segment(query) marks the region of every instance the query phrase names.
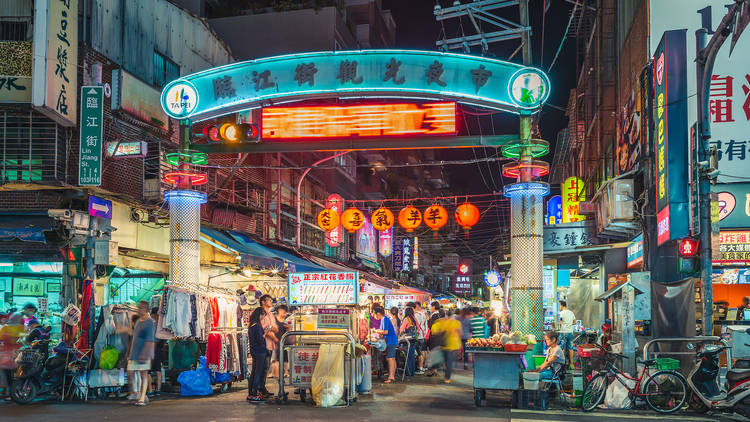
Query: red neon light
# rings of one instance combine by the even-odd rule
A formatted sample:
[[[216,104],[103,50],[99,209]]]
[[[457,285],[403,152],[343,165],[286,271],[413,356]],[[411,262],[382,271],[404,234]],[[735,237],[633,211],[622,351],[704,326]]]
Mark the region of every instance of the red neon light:
[[[521,169],[531,169],[532,177],[540,177],[548,174],[549,172],[548,166],[536,164],[527,164],[521,163],[517,165],[505,169],[503,173],[504,177],[512,178],[516,178],[520,177]]]
[[[362,136],[443,135],[456,135],[456,102],[437,102],[422,104],[400,103],[389,104],[285,107],[271,107],[262,109],[262,139],[327,138]]]
[[[166,183],[174,185],[178,184],[180,178],[185,177],[189,178],[191,185],[202,185],[207,183],[207,174],[203,173],[198,173],[183,171],[174,171],[165,174],[162,180]]]
[[[691,257],[696,255],[698,247],[698,242],[693,239],[687,238],[681,240],[680,247],[680,252],[681,256],[686,257]]]

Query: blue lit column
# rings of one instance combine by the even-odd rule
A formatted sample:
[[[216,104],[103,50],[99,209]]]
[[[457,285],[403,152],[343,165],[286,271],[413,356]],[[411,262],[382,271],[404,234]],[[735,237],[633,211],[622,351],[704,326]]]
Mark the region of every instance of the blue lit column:
[[[177,283],[200,283],[200,205],[206,202],[206,193],[185,189],[166,191],[163,198],[169,203],[170,219],[170,281]]]

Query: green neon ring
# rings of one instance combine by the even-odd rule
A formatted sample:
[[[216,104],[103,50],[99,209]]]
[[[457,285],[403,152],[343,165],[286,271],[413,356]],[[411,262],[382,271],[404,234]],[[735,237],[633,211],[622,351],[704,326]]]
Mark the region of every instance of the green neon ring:
[[[180,158],[183,158],[183,162],[189,163],[193,165],[207,165],[207,154],[193,150],[189,150],[186,152],[179,152],[169,153],[165,155],[165,161],[169,164],[175,166],[180,165]]]
[[[541,139],[532,139],[527,142],[520,140],[512,141],[505,144],[501,147],[501,152],[504,157],[511,158],[520,158],[522,148],[527,147],[531,148],[531,156],[534,158],[545,156],[549,153],[549,142]]]

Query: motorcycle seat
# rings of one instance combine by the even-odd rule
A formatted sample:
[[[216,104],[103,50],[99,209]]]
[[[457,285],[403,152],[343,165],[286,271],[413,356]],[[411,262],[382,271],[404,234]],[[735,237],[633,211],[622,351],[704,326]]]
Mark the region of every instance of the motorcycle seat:
[[[726,377],[727,381],[731,383],[735,383],[746,379],[750,379],[750,369],[733,369],[728,371]]]

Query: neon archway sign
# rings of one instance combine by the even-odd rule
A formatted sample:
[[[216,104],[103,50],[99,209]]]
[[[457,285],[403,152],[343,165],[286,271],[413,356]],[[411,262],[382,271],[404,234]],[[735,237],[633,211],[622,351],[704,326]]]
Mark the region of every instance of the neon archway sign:
[[[357,51],[323,52],[293,54],[234,63],[185,76],[169,83],[162,92],[161,100],[164,111],[173,118],[199,121],[237,111],[302,100],[332,98],[374,98],[449,99],[468,104],[516,113],[533,113],[548,99],[550,88],[549,78],[541,70],[503,61],[481,57],[440,52],[397,50],[362,50]]]

